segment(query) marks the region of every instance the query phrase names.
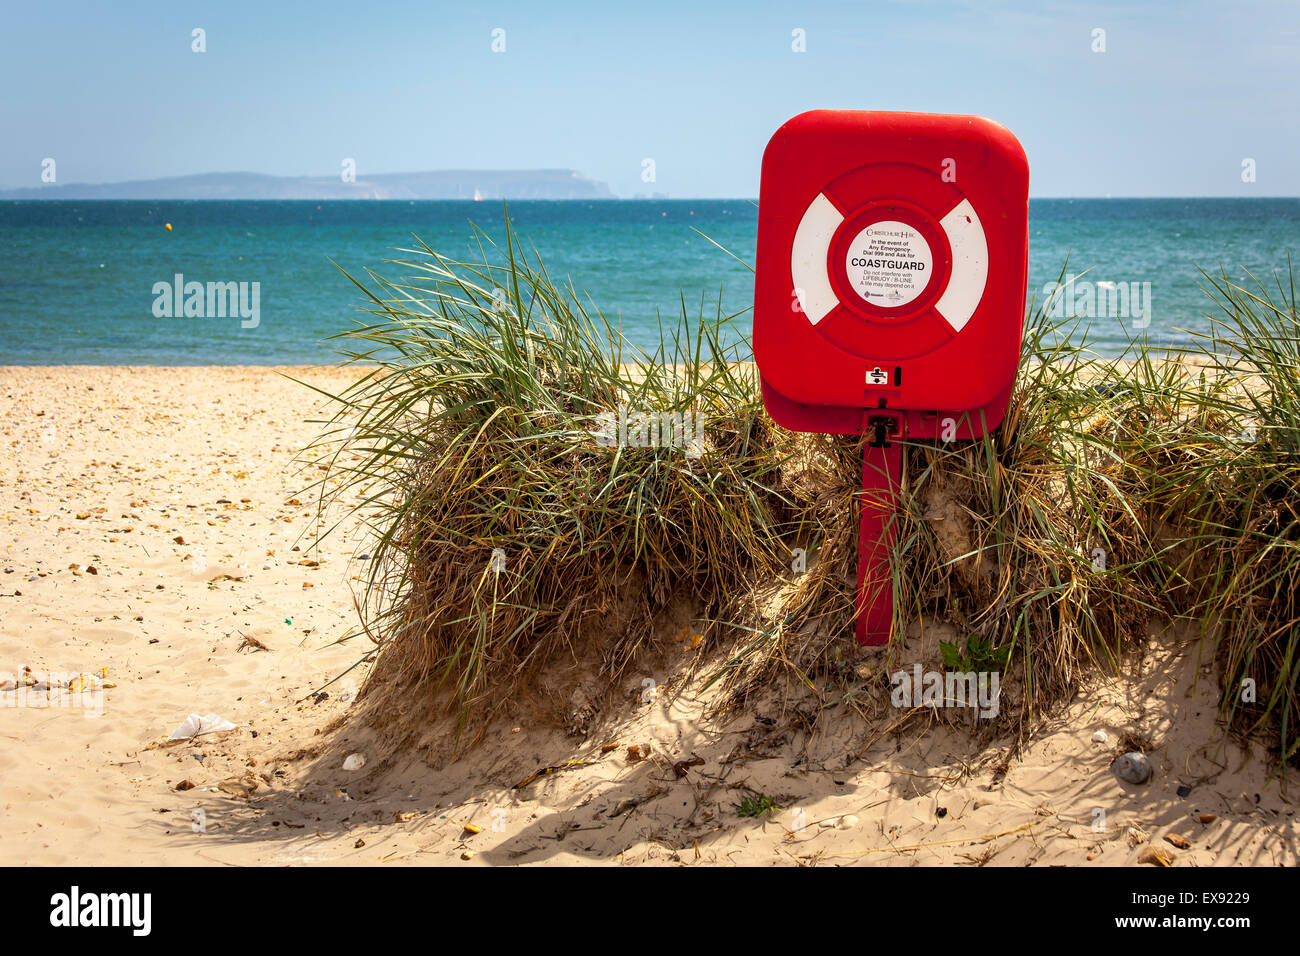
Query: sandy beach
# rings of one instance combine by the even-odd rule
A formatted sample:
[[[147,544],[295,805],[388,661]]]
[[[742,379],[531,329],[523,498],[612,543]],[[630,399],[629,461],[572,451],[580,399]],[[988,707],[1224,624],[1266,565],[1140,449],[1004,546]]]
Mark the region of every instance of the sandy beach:
[[[1300,850],[1294,795],[1268,776],[1276,755],[1225,739],[1215,722],[1217,678],[1194,644],[1160,633],[1120,677],[1098,678],[1009,757],[1008,741],[977,741],[964,729],[937,724],[920,734],[869,733],[851,721],[810,738],[789,714],[758,707],[724,727],[704,726],[698,682],[644,701],[633,684],[617,724],[584,741],[542,722],[515,721],[452,764],[436,768],[418,752],[395,755],[348,713],[366,668],[309,697],[372,649],[365,639],[333,643],[352,629],[367,543],[354,517],[318,546],[315,502],[302,491],[318,477],[294,459],[316,433],[320,397],[286,375],[338,390],[356,373],[328,369],[96,367],[0,367],[7,452],[0,464],[0,609],[0,737],[0,863],[15,865],[551,864],[1116,865],[1148,862],[1155,848],[1174,866],[1297,864]],[[1121,784],[1109,768],[1125,733],[1149,738],[1155,777],[1141,789]],[[37,706],[43,682],[80,679],[92,707]],[[165,739],[191,713],[226,718],[236,729],[174,743]],[[750,791],[771,794],[778,808],[756,819],[739,816],[735,805]],[[344,770],[345,757],[370,755],[366,767]]]

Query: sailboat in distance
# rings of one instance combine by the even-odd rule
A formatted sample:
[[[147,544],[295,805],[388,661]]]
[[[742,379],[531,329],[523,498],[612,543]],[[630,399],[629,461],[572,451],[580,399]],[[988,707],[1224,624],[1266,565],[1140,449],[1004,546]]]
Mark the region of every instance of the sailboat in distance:
[[[484,201],[483,197],[479,189],[476,187],[474,191],[473,202],[480,202]]]

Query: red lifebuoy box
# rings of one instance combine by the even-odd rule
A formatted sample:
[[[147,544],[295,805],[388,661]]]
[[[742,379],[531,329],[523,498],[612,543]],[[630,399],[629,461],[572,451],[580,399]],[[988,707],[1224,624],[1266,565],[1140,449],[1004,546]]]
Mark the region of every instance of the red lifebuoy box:
[[[764,154],[760,190],[753,344],[767,410],[776,422],[793,430],[872,435],[864,461],[858,633],[861,643],[887,642],[893,615],[887,557],[892,549],[892,510],[901,461],[899,441],[939,438],[974,439],[1000,423],[1009,400],[1021,346],[1027,278],[1028,163],[1021,145],[1005,127],[982,117],[912,113],[818,110],[796,116],[775,132]]]

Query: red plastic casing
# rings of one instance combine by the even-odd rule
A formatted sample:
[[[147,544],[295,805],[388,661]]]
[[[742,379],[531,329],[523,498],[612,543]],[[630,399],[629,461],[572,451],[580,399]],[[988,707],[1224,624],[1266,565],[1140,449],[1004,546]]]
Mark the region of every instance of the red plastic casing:
[[[959,421],[955,438],[976,437],[999,423],[1005,412],[1020,354],[1027,280],[1028,163],[1021,145],[1005,127],[982,117],[895,112],[817,110],[795,116],[774,134],[763,157],[759,203],[753,343],[767,407],[775,422],[795,430],[854,434],[863,428],[863,409],[902,411],[903,437],[939,437],[945,417]],[[796,234],[802,231],[798,266],[793,261]]]

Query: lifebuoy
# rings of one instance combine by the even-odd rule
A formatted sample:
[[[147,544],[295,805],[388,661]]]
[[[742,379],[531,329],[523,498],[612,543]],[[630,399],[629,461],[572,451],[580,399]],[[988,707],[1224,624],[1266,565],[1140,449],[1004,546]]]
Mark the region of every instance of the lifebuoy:
[[[988,246],[979,216],[969,199],[964,197],[937,221],[947,241],[952,258],[948,279],[932,307],[954,332],[960,332],[974,314],[984,292],[988,278]],[[841,303],[832,284],[834,265],[830,254],[833,240],[847,217],[820,191],[805,210],[796,230],[791,249],[791,273],[801,310],[810,323],[816,326]],[[866,258],[859,256],[849,259],[848,267],[903,270],[908,268],[907,260],[895,258]],[[918,273],[930,267],[923,261]]]

